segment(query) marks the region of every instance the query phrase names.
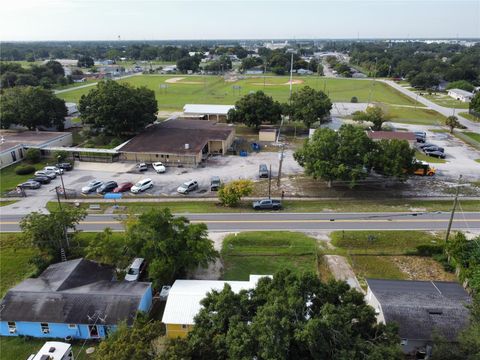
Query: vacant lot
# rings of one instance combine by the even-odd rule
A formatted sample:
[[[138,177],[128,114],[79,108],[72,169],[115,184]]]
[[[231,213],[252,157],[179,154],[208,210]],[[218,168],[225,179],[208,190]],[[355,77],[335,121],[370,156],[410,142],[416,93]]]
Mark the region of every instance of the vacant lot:
[[[223,279],[228,280],[248,280],[249,274],[258,274],[262,275],[274,273],[285,268],[300,272],[310,271],[315,273],[317,264],[316,261],[316,240],[302,233],[292,232],[246,232],[227,236],[224,240],[221,253],[224,264],[224,270]]]
[[[251,91],[261,90],[281,102],[286,102],[289,96],[288,76],[262,77],[243,77],[233,81],[225,81],[223,77],[217,76],[186,76],[140,75],[121,80],[136,86],[145,86],[155,91],[160,110],[180,111],[186,103],[233,104],[237,100]],[[389,104],[408,105],[414,105],[414,101],[395,90],[386,84],[369,80],[361,80],[326,78],[310,77],[296,77],[297,83],[293,85],[293,90],[296,91],[305,85],[325,91],[333,101],[342,102],[349,102],[353,96],[357,97],[359,102],[375,101]],[[70,102],[78,102],[81,96],[89,91],[89,87],[58,94],[58,96]],[[171,78],[182,78],[178,81],[171,82]]]
[[[392,117],[392,121],[398,123],[412,124],[423,125],[444,125],[445,121],[445,117],[439,113],[433,110],[423,108],[391,106],[387,106],[386,111],[388,115]]]

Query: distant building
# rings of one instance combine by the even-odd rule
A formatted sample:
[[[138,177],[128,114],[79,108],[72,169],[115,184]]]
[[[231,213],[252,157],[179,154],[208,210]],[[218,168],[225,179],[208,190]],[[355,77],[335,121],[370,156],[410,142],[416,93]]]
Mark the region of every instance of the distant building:
[[[0,169],[20,161],[24,158],[26,150],[31,147],[40,148],[55,146],[58,147],[63,147],[72,145],[73,141],[72,133],[68,132],[33,131],[24,131],[0,130]]]
[[[39,338],[57,338],[88,339],[103,338],[110,332],[114,331],[119,323],[125,321],[128,325],[132,325],[136,317],[138,311],[148,312],[152,304],[152,292],[151,283],[142,282],[114,281],[115,271],[113,267],[104,265],[85,259],[77,259],[51,265],[37,278],[29,278],[8,291],[0,304],[0,336],[29,336]]]
[[[283,43],[275,43],[272,41],[270,42],[268,42],[264,43],[264,47],[265,47],[272,50],[278,49],[282,49],[288,46],[289,46],[288,40]]]
[[[474,95],[473,93],[463,90],[459,89],[452,89],[448,90],[448,95],[453,98],[460,101],[465,102],[470,102],[472,99]]]
[[[408,142],[411,147],[415,147],[414,146],[416,142],[416,137],[415,133],[411,132],[391,131],[367,131],[367,136],[371,139],[375,141],[384,140],[392,140],[390,139],[404,140]]]
[[[203,120],[177,119],[175,120],[169,120],[147,127],[143,132],[136,136],[118,150],[120,154],[120,159],[124,160],[148,162],[162,161],[166,166],[186,166],[195,167],[199,165],[210,155],[220,155],[225,154],[233,142],[235,134],[235,127],[225,124],[220,124],[213,121]]]
[[[461,285],[455,282],[423,281],[410,281],[367,279],[368,288],[365,301],[375,309],[378,322],[387,324],[396,323],[399,327],[402,349],[405,353],[412,354],[418,351],[424,351],[428,353],[432,345],[432,334],[436,332],[450,341],[454,341],[461,330],[467,326],[469,321],[469,311],[466,306],[471,303],[471,299]]]
[[[249,281],[190,280],[176,280],[172,286],[169,292],[163,316],[162,321],[166,326],[166,336],[169,338],[186,337],[188,333],[194,326],[194,318],[202,308],[201,301],[211,290],[221,291],[227,283],[230,286],[233,292],[238,293],[242,290],[254,289],[259,279],[265,275],[250,275]]]
[[[189,117],[200,118],[204,120],[213,120],[225,122],[227,118],[228,112],[236,107],[233,105],[223,105],[201,104],[186,104],[183,108],[183,112],[184,116]]]
[[[297,72],[299,75],[309,75],[313,74],[313,71],[306,69],[298,69]]]

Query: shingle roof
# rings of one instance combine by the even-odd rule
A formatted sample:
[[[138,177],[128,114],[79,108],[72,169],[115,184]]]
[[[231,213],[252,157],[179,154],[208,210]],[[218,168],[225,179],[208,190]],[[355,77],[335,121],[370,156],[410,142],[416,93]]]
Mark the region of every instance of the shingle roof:
[[[219,291],[223,290],[225,284],[229,284],[233,292],[237,293],[242,290],[246,290],[254,288],[259,279],[263,275],[250,275],[249,281],[233,281],[199,280],[176,280],[169,292],[168,297],[163,316],[162,322],[166,324],[178,324],[193,325],[195,317],[202,307],[200,302],[207,294],[213,290]]]
[[[142,298],[150,286],[150,283],[138,282],[112,281],[115,272],[112,267],[99,264],[95,262],[83,259],[77,259],[49,266],[38,278],[27,279],[7,292],[0,305],[0,316],[3,321],[22,321],[83,324],[92,322],[91,318],[98,315],[103,319],[102,324],[115,324],[125,319],[130,325],[133,321]]]
[[[234,128],[225,124],[220,124],[212,121],[200,120],[170,120],[148,127],[141,133],[133,138],[125,145],[118,150],[122,152],[159,153],[169,154],[192,155],[196,154],[201,151],[208,141],[218,140],[219,141],[225,141],[234,130]],[[189,144],[189,148],[185,149],[185,144]]]
[[[460,284],[453,282],[421,281],[409,281],[389,280],[367,279],[368,286],[380,303],[386,323],[395,322],[399,324],[399,334],[401,338],[429,340],[435,330],[450,340],[455,339],[459,331],[467,325],[469,320],[469,311],[466,307],[472,300]]]

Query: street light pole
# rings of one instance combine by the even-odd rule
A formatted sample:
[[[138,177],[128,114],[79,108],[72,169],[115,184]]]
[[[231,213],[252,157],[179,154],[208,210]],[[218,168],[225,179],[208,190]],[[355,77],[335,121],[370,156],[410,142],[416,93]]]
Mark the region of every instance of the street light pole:
[[[64,198],[67,199],[67,195],[65,189],[63,178],[63,169],[59,169],[61,170],[60,172],[60,176],[62,185],[63,195],[64,193]],[[58,163],[60,163],[60,160],[61,156],[59,156],[57,157]]]
[[[460,175],[458,180],[457,187],[455,195],[454,202],[450,217],[446,233],[445,239],[445,243],[447,243],[449,238],[449,233],[450,235],[451,228],[453,221],[456,208],[458,202],[458,198],[460,187],[460,182],[462,178],[462,175]]]

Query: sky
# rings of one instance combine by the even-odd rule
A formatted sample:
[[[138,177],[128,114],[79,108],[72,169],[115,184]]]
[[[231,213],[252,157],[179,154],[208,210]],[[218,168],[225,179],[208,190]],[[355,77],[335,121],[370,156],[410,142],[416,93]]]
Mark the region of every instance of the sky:
[[[437,0],[433,1],[413,0],[396,1],[392,0],[373,1],[363,0],[338,1],[250,0],[237,1],[229,0],[207,1],[116,0],[2,0],[2,15],[0,23],[0,41],[92,40],[120,40],[249,39],[277,39],[368,38],[480,38],[480,0],[468,1]]]

